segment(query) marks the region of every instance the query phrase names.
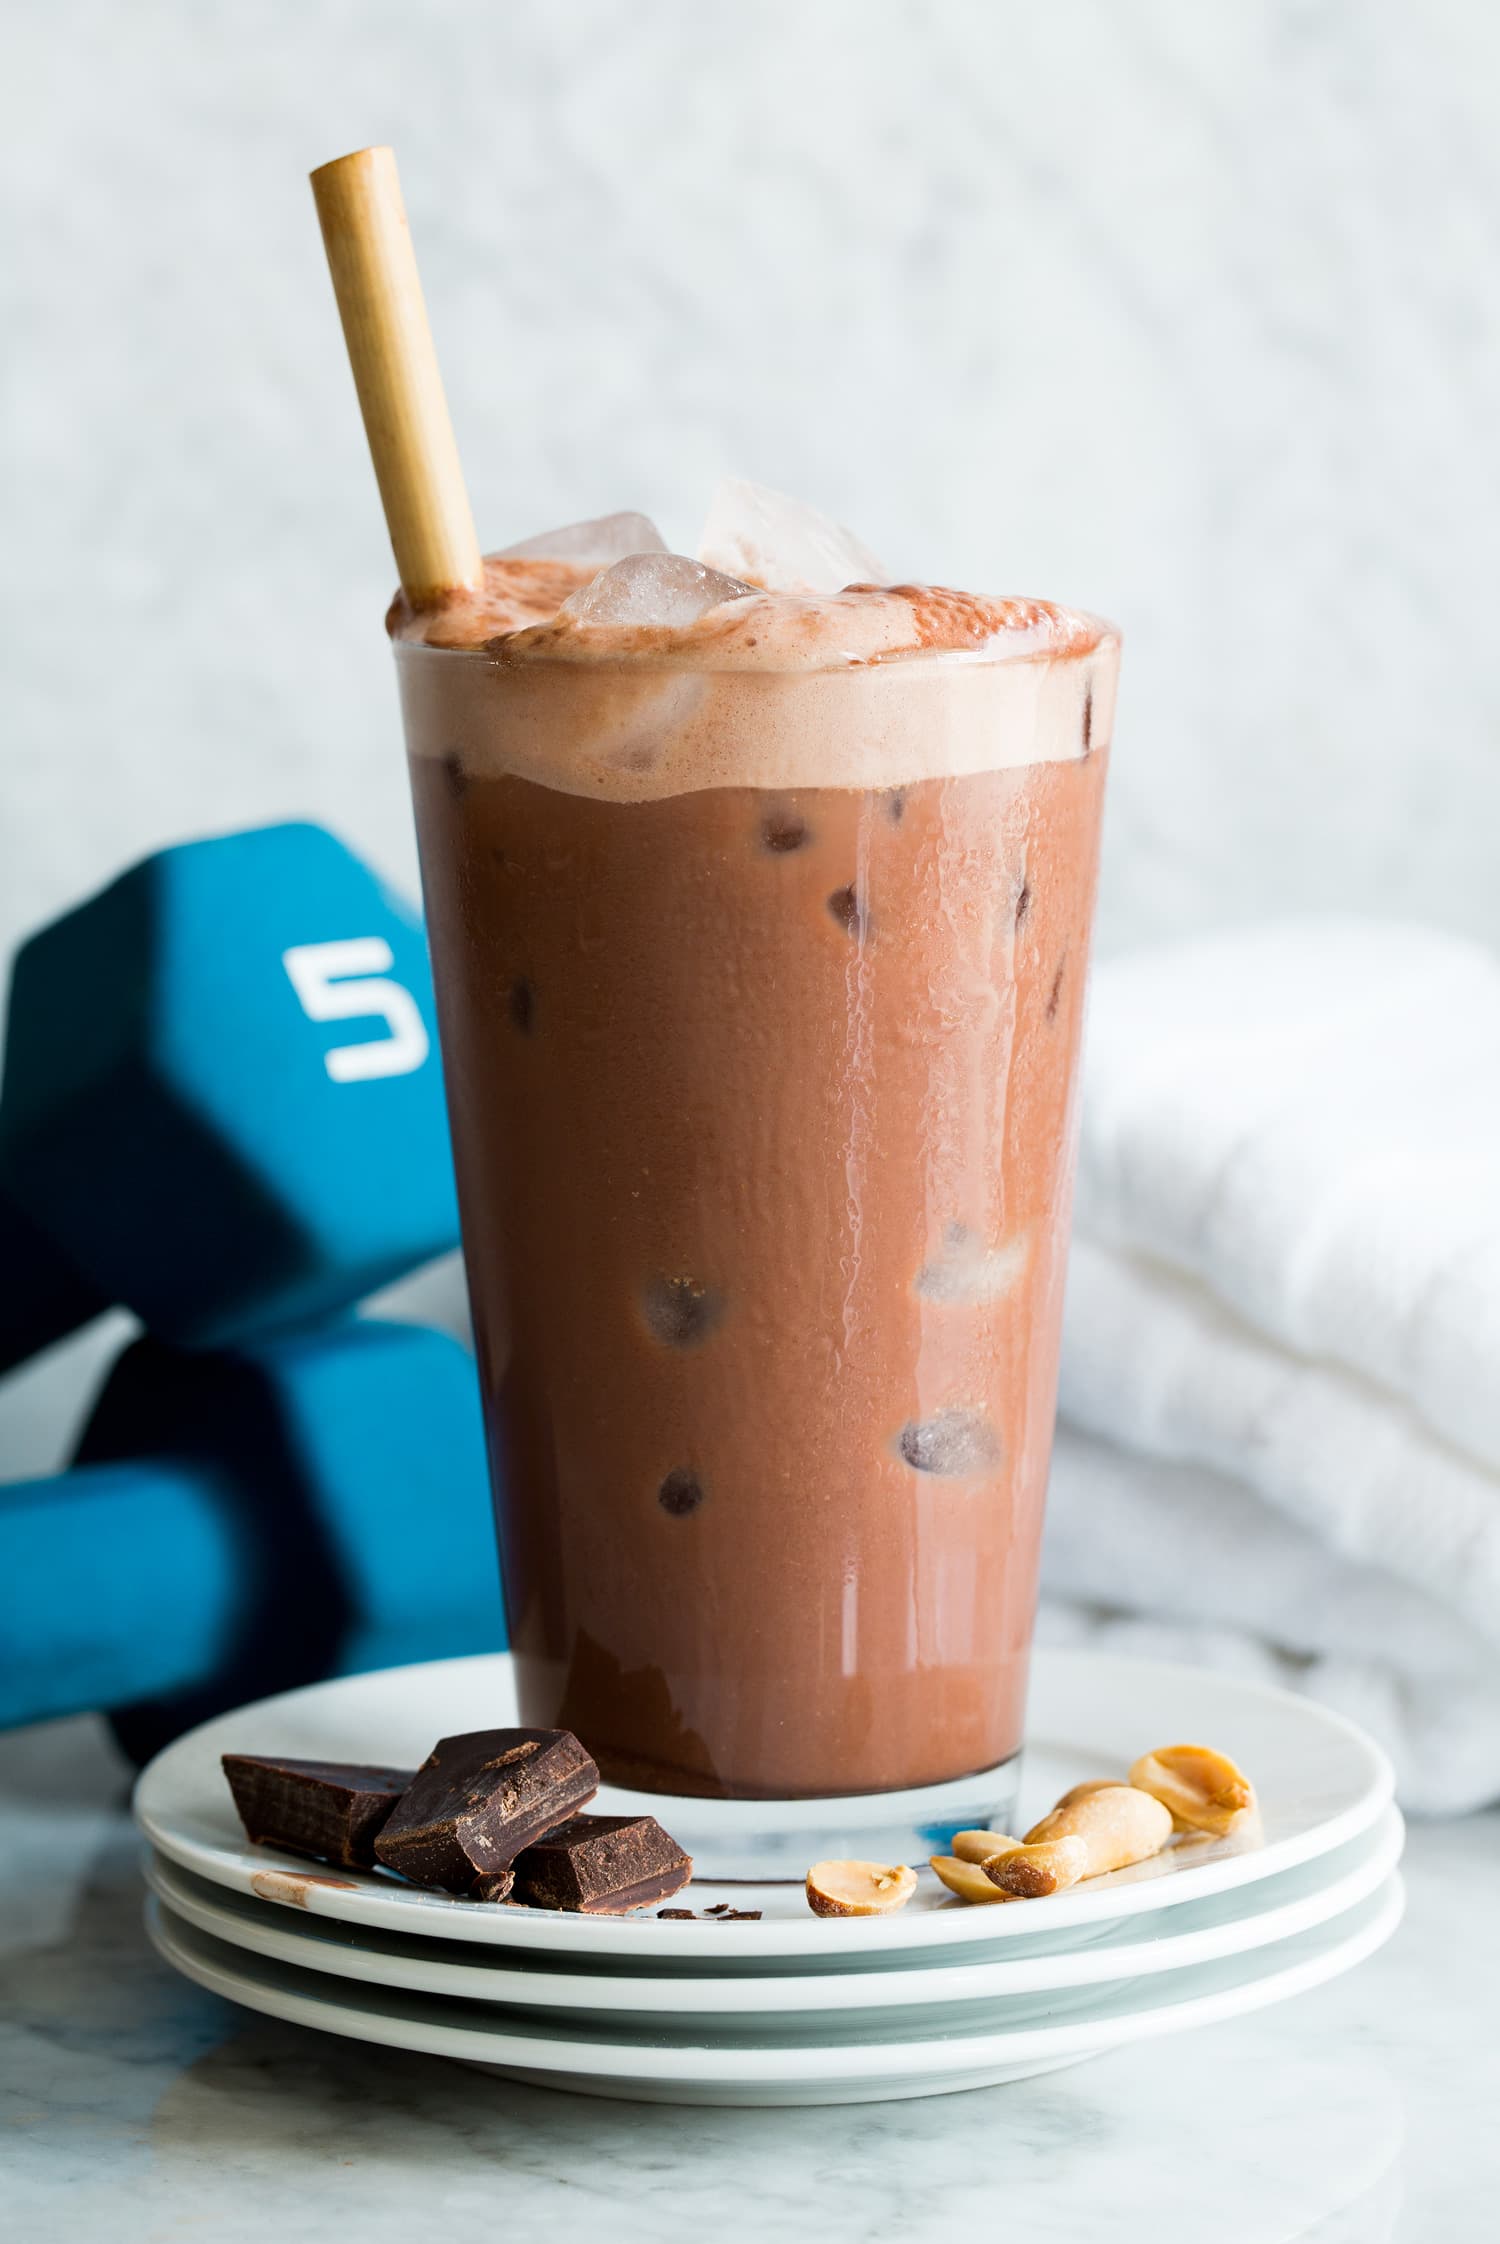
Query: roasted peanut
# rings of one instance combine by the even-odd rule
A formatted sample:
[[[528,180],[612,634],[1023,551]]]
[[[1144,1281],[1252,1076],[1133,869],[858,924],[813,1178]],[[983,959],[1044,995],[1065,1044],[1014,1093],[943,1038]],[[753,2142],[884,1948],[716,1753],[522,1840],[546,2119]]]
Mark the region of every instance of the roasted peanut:
[[[819,1916],[857,1916],[890,1913],[904,1906],[916,1890],[916,1874],[911,1868],[858,1861],[829,1861],[817,1863],[806,1874],[805,1889],[809,1906]]]
[[[1088,1874],[1088,1850],[1081,1837],[1064,1836],[1035,1845],[1028,1843],[1012,1847],[988,1858],[982,1866],[984,1876],[1010,1898],[1041,1898],[1071,1886]]]
[[[1056,1801],[1054,1811],[1066,1807],[1089,1794],[1120,1784],[1126,1780],[1115,1778],[1104,1778],[1084,1781],[1074,1786]]]
[[[1168,1809],[1177,1827],[1223,1835],[1244,1822],[1256,1809],[1254,1786],[1227,1756],[1200,1745],[1178,1744],[1144,1755],[1130,1770],[1131,1785],[1149,1793]]]
[[[1019,1842],[1003,1834],[982,1830],[969,1830],[956,1833],[950,1842],[952,1857],[965,1864],[979,1864],[997,1852],[1008,1850],[1016,1846]]]
[[[985,1875],[1015,1894],[1031,1896],[1054,1892],[1079,1881],[1125,1867],[1159,1852],[1171,1835],[1172,1819],[1162,1804],[1146,1792],[1124,1784],[1097,1783],[1075,1788],[1028,1832],[1023,1845],[985,1860]]]
[[[1015,1897],[991,1882],[977,1863],[953,1856],[932,1856],[930,1866],[942,1884],[958,1897],[969,1903],[987,1904],[1008,1902]]]

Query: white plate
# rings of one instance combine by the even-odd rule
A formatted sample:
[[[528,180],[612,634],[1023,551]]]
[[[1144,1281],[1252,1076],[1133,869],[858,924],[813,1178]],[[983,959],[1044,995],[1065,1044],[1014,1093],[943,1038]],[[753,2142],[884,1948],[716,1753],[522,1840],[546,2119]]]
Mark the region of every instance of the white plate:
[[[441,1735],[515,1720],[510,1659],[491,1655],[354,1676],[273,1698],[220,1717],[174,1742],[142,1773],[135,1794],[136,1821],[159,1852],[215,1883],[369,1929],[530,1949],[573,1958],[626,1957],[643,1968],[778,1969],[788,1961],[866,1967],[908,1950],[968,1949],[1019,1939],[1067,1942],[1116,1920],[1208,1898],[1313,1860],[1372,1827],[1392,1799],[1392,1770],[1379,1748],[1351,1723],[1310,1701],[1227,1675],[1095,1652],[1038,1651],[1033,1667],[1021,1822],[1033,1821],[1066,1787],[1088,1777],[1123,1774],[1137,1754],[1175,1739],[1198,1738],[1232,1755],[1255,1779],[1261,1802],[1265,1844],[1249,1851],[1236,1841],[1187,1841],[1150,1862],[1025,1906],[976,1908],[953,1902],[927,1877],[910,1905],[894,1917],[826,1920],[811,1916],[798,1886],[694,1886],[685,1906],[722,1898],[765,1912],[760,1923],[716,1924],[586,1916],[475,1903],[419,1890],[380,1873],[310,1869],[305,1861],[245,1841],[218,1760],[226,1750],[415,1765]],[[675,1801],[652,1796],[651,1806],[671,1830]],[[623,1796],[605,1787],[596,1812],[615,1812]]]
[[[1393,1873],[1369,1899],[1334,1922],[1256,1955],[1219,1961],[1171,1976],[1163,1985],[1111,1987],[1065,2021],[948,2028],[937,2038],[880,2025],[865,2038],[787,2040],[751,2027],[731,2037],[697,2029],[671,2035],[658,2020],[642,2029],[526,2016],[433,1995],[384,1991],[340,1983],[228,1946],[182,1921],[155,1899],[147,1900],[147,1930],[163,1958],[194,1981],[255,2011],[356,2039],[473,2062],[540,2085],[631,2100],[702,2104],[807,2104],[888,2099],[949,2092],[1026,2077],[1129,2043],[1215,2023],[1310,1990],[1361,1962],[1394,1932],[1404,1906],[1400,1878]]]
[[[148,1885],[175,1915],[229,1945],[315,1972],[379,1986],[534,2009],[559,2009],[622,2022],[700,2022],[792,2024],[812,2013],[823,2026],[848,2013],[855,2023],[874,2014],[924,2008],[938,2024],[958,2006],[962,2025],[971,2007],[1043,1992],[1055,2003],[1063,1991],[1143,1978],[1265,1948],[1326,1924],[1370,1897],[1397,1866],[1405,1835],[1400,1813],[1392,1806],[1374,1829],[1332,1853],[1251,1887],[1162,1916],[1143,1918],[1070,1953],[1033,1953],[1027,1943],[1011,1941],[1001,1955],[968,1956],[957,1964],[931,1964],[909,1954],[878,1970],[717,1977],[656,1971],[650,1978],[600,1958],[586,1972],[569,1969],[568,1960],[536,1955],[522,1961],[466,1943],[403,1939],[400,1935],[315,1921],[217,1887],[154,1855],[146,1867]]]

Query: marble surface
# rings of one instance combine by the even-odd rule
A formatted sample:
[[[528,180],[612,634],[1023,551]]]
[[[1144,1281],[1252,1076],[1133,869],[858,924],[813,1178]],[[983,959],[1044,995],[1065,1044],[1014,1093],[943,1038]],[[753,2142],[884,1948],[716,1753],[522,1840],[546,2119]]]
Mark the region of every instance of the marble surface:
[[[373,2243],[455,2234],[526,2239],[574,2222],[622,2244],[779,2237],[887,2241],[1010,2232],[1039,2244],[1292,2243],[1478,2244],[1493,2236],[1494,2114],[1500,2094],[1500,1943],[1494,1926],[1500,1816],[1414,1828],[1408,1860],[1410,1915],[1391,1947],[1348,1979],[1277,2010],[1176,2041],[1138,2047],[1032,2083],[916,2102],[795,2112],[687,2110],[603,2103],[510,2084],[440,2060],[377,2051],[248,2015],[173,1976],[144,1942],[136,1846],[123,1806],[125,1771],[86,1720],[0,1738],[0,2227],[9,2244],[109,2237],[112,2244],[321,2244],[342,2233]]]

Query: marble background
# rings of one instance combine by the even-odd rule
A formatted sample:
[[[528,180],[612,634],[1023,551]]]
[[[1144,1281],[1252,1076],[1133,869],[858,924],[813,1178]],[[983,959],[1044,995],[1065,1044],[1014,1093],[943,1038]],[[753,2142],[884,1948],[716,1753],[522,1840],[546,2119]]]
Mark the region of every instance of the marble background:
[[[799,492],[849,520],[903,572],[1060,596],[1116,616],[1128,634],[1101,935],[1106,945],[1322,901],[1437,916],[1500,939],[1500,670],[1483,646],[1500,563],[1500,146],[1493,129],[1500,14],[1484,0],[1048,0],[750,0],[706,9],[694,0],[257,0],[58,0],[13,14],[4,136],[7,733],[0,783],[0,946],[141,849],[204,829],[305,811],[334,823],[400,873],[413,864],[394,704],[378,627],[391,573],[304,178],[311,164],[370,139],[396,144],[481,530],[493,544],[581,514],[641,503],[689,538],[713,477],[728,467]]]
[[[372,139],[396,144],[481,530],[493,544],[587,513],[639,503],[688,540],[715,475],[732,468],[805,495],[851,522],[904,573],[1057,595],[1118,617],[1128,636],[1101,919],[1104,947],[1322,903],[1431,916],[1500,940],[1500,671],[1484,644],[1500,559],[1500,145],[1493,128],[1500,14],[1484,0],[1048,0],[750,0],[706,9],[695,0],[220,0],[57,0],[11,12],[0,155],[4,234],[5,752],[0,761],[0,958],[25,929],[162,840],[300,813],[335,825],[402,878],[414,869],[395,706],[379,623],[392,575],[305,181],[309,166]]]

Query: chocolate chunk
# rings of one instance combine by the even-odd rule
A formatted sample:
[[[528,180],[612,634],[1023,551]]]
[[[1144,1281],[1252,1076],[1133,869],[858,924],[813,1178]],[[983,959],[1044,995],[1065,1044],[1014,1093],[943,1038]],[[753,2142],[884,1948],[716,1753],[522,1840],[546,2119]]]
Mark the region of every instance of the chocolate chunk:
[[[658,1491],[658,1500],[663,1510],[673,1517],[686,1517],[696,1510],[703,1501],[704,1491],[698,1476],[688,1468],[675,1468],[664,1477]]]
[[[563,1822],[594,1795],[600,1779],[596,1765],[570,1731],[515,1728],[468,1733],[440,1740],[390,1817],[375,1843],[378,1860],[416,1882],[462,1894],[471,1891],[476,1879],[509,1868],[521,1851]]]
[[[763,846],[772,853],[790,853],[803,847],[810,838],[806,822],[793,812],[779,809],[767,815],[762,822],[761,833]]]
[[[696,1921],[696,1914],[693,1910],[672,1908],[662,1908],[656,1912],[659,1919],[668,1920],[675,1920]]]
[[[723,1315],[724,1303],[723,1294],[689,1277],[653,1276],[643,1290],[643,1313],[652,1336],[665,1345],[676,1347],[695,1347],[713,1331]]]
[[[858,891],[852,883],[831,893],[827,899],[827,909],[846,932],[857,940],[864,932],[865,917]]]
[[[511,1023],[520,1034],[529,1034],[533,1028],[535,1009],[535,995],[533,985],[529,979],[523,976],[518,978],[511,984],[508,1000],[508,1009]]]
[[[516,1862],[516,1899],[534,1906],[583,1913],[624,1913],[668,1898],[690,1880],[693,1862],[652,1816],[618,1817],[579,1815],[522,1854]]]
[[[729,1908],[717,1914],[716,1921],[722,1923],[741,1921],[760,1921],[763,1912],[757,1909],[743,1910]]]
[[[347,1866],[374,1867],[374,1839],[413,1780],[412,1772],[382,1766],[225,1754],[221,1762],[247,1835],[253,1843],[275,1845],[297,1854]]]
[[[479,1902],[496,1903],[505,1901],[511,1893],[514,1883],[514,1869],[506,1869],[478,1878],[471,1890],[468,1898]]]

